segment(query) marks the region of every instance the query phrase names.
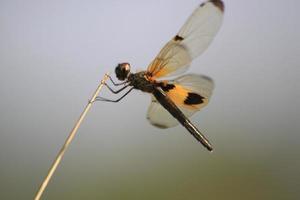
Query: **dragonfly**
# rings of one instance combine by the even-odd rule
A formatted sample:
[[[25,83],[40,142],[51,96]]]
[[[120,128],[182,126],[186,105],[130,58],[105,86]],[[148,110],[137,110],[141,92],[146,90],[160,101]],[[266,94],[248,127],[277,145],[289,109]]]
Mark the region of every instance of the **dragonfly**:
[[[128,89],[120,98],[113,100],[98,96],[95,101],[118,102],[135,89],[151,94],[151,103],[148,109],[147,118],[151,124],[159,128],[169,128],[180,124],[184,127],[205,147],[211,152],[213,149],[211,144],[208,140],[189,119],[195,113],[207,105],[212,94],[214,86],[212,79],[204,75],[192,74],[186,74],[170,80],[166,78],[179,75],[188,69],[193,59],[202,54],[213,40],[221,25],[223,20],[224,8],[224,3],[220,0],[208,0],[198,6],[187,20],[179,31],[161,50],[145,71],[141,71],[136,73],[132,73],[130,64],[126,62],[118,64],[115,69],[115,74],[119,82],[114,81],[109,75],[110,82],[116,87],[123,86],[119,89],[115,90],[106,83],[104,84],[112,93],[117,94],[121,92],[127,88]]]

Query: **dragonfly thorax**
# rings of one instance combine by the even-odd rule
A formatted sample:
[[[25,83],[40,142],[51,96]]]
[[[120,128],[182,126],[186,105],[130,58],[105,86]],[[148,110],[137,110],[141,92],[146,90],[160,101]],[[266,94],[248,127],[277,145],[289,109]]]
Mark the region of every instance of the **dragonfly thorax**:
[[[132,86],[136,89],[140,90],[144,92],[152,93],[156,84],[155,82],[151,81],[147,78],[147,72],[145,71],[140,72],[136,73],[132,73],[128,76],[128,80]]]

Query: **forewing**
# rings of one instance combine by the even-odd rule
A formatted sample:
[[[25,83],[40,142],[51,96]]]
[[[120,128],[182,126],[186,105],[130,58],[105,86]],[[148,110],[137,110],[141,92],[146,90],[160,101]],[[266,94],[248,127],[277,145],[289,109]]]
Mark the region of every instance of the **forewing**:
[[[188,68],[190,63],[191,63],[192,59],[188,51],[187,47],[180,43],[172,40],[167,43],[148,67],[147,71],[149,72],[152,77],[157,78],[158,78],[169,75],[176,75],[177,71],[181,72],[182,74]]]
[[[212,80],[208,77],[200,75],[192,74],[188,74],[177,78],[172,81],[168,82],[167,86],[161,88],[165,93],[175,104],[184,114],[187,118],[191,116],[202,108],[208,103],[211,96],[214,85]],[[167,128],[175,126],[179,123],[166,109],[162,107],[156,99],[153,96],[151,103],[148,109],[147,118],[151,124],[160,128]]]
[[[224,5],[221,0],[211,0],[201,4],[198,8],[195,9],[195,10],[185,23],[176,36],[164,46],[157,56],[151,63],[148,67],[147,71],[154,77],[157,78],[168,75],[174,75],[174,72],[178,70],[182,72],[186,70],[193,59],[201,54],[209,45],[212,41],[219,29],[221,25],[223,17]]]

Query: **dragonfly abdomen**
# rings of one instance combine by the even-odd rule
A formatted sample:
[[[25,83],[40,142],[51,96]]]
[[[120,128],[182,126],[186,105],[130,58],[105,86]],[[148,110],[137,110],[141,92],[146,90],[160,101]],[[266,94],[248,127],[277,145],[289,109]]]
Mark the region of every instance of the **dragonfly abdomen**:
[[[191,122],[182,112],[172,101],[169,97],[162,92],[161,89],[157,88],[154,88],[153,92],[152,92],[155,97],[160,104],[175,118],[193,135],[196,139],[210,151],[212,151],[213,150],[211,145],[207,139],[205,137]]]

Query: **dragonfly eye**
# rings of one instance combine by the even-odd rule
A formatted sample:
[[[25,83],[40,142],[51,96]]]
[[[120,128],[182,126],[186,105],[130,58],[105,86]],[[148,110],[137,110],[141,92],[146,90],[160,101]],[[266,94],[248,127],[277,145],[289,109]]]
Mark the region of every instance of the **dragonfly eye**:
[[[119,63],[115,69],[115,72],[118,79],[120,80],[124,80],[129,76],[130,72],[130,64],[128,63],[120,63],[120,65]]]

